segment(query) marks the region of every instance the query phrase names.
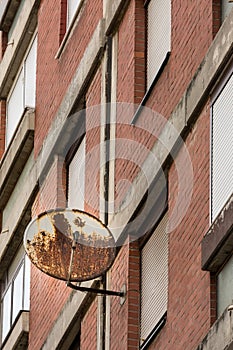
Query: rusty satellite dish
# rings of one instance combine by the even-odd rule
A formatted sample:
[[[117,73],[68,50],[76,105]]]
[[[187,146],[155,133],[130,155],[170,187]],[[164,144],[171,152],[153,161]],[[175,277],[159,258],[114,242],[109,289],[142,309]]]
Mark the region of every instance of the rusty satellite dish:
[[[85,212],[73,209],[58,209],[48,211],[39,215],[38,217],[31,221],[25,231],[24,240],[25,249],[30,259],[35,266],[45,273],[53,277],[70,282],[80,282],[90,280],[103,275],[111,266],[114,260],[116,253],[115,241],[109,229],[99,220],[93,216]]]

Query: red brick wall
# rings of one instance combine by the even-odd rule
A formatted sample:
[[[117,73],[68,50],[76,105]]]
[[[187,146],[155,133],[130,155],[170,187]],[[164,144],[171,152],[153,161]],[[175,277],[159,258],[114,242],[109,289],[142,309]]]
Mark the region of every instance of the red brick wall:
[[[140,305],[140,261],[139,250],[137,242],[127,243],[127,240],[119,252],[111,270],[111,289],[114,290],[120,291],[125,284],[127,290],[126,299],[123,305],[120,304],[120,299],[117,297],[111,297],[111,311],[110,318],[111,316],[110,331],[110,346],[111,350],[132,349],[130,350],[138,349],[139,343],[139,327]]]
[[[84,6],[81,12],[79,20],[77,25],[70,35],[69,42],[63,50],[59,59],[54,59],[59,49],[60,35],[61,15],[60,10],[65,7],[57,6],[57,1],[52,1],[42,1],[39,11],[38,18],[38,40],[37,73],[36,119],[35,142],[35,154],[37,155],[40,150],[43,140],[47,133],[52,120],[54,118],[68,86],[77,67],[96,27],[100,18],[102,17],[102,0],[84,2]]]
[[[32,265],[31,274],[30,322],[29,345],[29,350],[39,350],[46,339],[52,327],[54,322],[58,316],[69,295],[71,290],[65,286],[65,282],[57,280],[54,278],[48,276]],[[44,184],[40,183],[40,191],[36,198],[32,208],[32,218],[46,210],[65,206],[65,194],[63,190],[65,175],[63,165],[64,165],[63,160],[59,158],[56,157]]]
[[[195,350],[208,331],[213,320],[211,317],[213,304],[211,300],[210,278],[209,273],[201,271],[201,241],[209,225],[209,139],[210,117],[209,105],[207,104],[187,139],[186,144],[191,157],[194,174],[193,193],[191,202],[186,215],[177,228],[169,234],[169,290],[167,322],[150,348],[158,350],[169,349],[183,350],[184,349]],[[174,208],[179,184],[178,183],[175,165],[173,164],[169,172],[169,216]],[[186,198],[187,192],[183,190],[183,201]],[[183,177],[187,175],[184,167]],[[181,153],[177,156],[181,158]]]
[[[81,350],[96,349],[97,349],[97,316],[98,300],[96,297],[83,319],[81,325]]]
[[[150,349],[162,349],[195,349],[208,330],[210,323],[210,282],[209,275],[201,271],[201,257],[200,242],[208,226],[209,205],[208,201],[209,179],[209,109],[207,105],[187,139],[188,148],[192,158],[194,169],[194,190],[193,199],[185,218],[178,228],[170,234],[169,288],[168,321]],[[85,49],[102,14],[102,0],[86,2],[78,24],[71,35],[70,39],[59,59],[55,59],[61,38],[61,6],[56,6],[55,1],[42,1],[39,13],[38,26],[38,68],[35,153],[39,152],[44,138],[60,104]],[[173,0],[172,5],[172,52],[168,63],[149,99],[148,106],[168,117],[184,92],[205,54],[212,40],[213,32],[212,7],[207,0],[203,0],[200,5],[186,0]],[[120,251],[111,270],[112,281],[111,285],[112,289],[119,290],[125,282],[128,290],[126,301],[121,307],[118,297],[111,297],[111,350],[128,349],[137,349],[139,335],[139,272],[140,260],[137,246],[125,244]],[[139,103],[145,93],[145,34],[143,30],[145,23],[143,0],[131,1],[119,28],[118,43],[118,68],[117,101]],[[32,267],[31,320],[31,331],[28,350],[40,348],[69,293],[63,284],[43,275]],[[92,350],[96,340],[96,300],[83,320],[81,342],[83,349]],[[87,201],[86,210],[98,215],[98,200],[91,191],[93,183],[91,164],[99,164],[99,155],[97,151],[95,159],[90,159],[86,184]],[[138,170],[137,166],[121,160],[116,163],[116,184],[122,177],[132,181]],[[86,96],[87,107],[100,103],[100,89],[101,69],[95,76]],[[142,130],[138,133],[130,127],[129,132],[125,129],[117,129],[117,137],[126,137],[151,145],[150,140]],[[169,212],[173,207],[178,187],[175,168],[173,165],[169,173]],[[48,180],[49,191],[44,191],[43,200],[49,208],[57,205],[57,186]],[[99,142],[100,138],[99,129],[93,129],[87,136],[87,158],[93,149]],[[90,325],[94,343],[90,344],[88,333],[88,325]],[[58,173],[52,167],[51,179]],[[38,213],[36,201],[32,213]],[[87,123],[93,122],[90,117],[87,112]],[[124,121],[129,122],[128,116],[123,115]],[[94,120],[100,116],[93,114]],[[100,183],[97,176],[96,184]]]

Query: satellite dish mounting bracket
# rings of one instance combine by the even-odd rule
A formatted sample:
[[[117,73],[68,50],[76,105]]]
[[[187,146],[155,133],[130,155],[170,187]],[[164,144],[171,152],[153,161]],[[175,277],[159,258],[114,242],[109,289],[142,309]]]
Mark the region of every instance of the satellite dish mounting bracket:
[[[88,292],[105,295],[114,296],[118,296],[122,298],[125,296],[125,292],[123,291],[114,291],[96,288],[80,286],[81,285],[75,285],[70,282],[70,281],[72,274],[72,268],[74,252],[76,249],[77,244],[77,240],[76,235],[77,237],[77,232],[74,232],[73,235],[72,247],[71,252],[70,260],[69,273],[69,277],[67,282],[67,286],[75,290],[77,290],[83,292]]]
[[[114,296],[124,297],[125,296],[125,292],[123,291],[116,291],[101,289],[81,286],[72,284],[70,281],[67,281],[67,286],[73,288],[71,289],[77,290],[83,292],[90,292],[92,293],[105,295]]]

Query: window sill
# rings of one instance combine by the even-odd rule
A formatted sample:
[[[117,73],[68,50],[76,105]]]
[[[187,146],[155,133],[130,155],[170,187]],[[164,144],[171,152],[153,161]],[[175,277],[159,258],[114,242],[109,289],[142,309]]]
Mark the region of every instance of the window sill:
[[[159,333],[164,326],[165,326],[167,318],[167,311],[160,320],[153,330],[149,335],[146,340],[145,339],[143,343],[140,347],[140,350],[144,350],[148,349],[148,348]]]
[[[232,194],[227,203],[213,223],[207,232],[202,241],[202,269],[210,271],[216,273],[227,260],[232,253],[233,247],[233,196]]]
[[[29,312],[27,311],[22,311],[11,329],[11,330],[7,337],[3,343],[0,349],[2,350],[17,349],[25,350],[28,348],[28,344],[29,324]]]
[[[150,97],[151,94],[163,71],[168,62],[171,52],[167,52],[167,54],[161,66],[153,80],[151,84],[148,88],[145,95],[144,96],[142,101],[136,111],[131,122],[132,125],[135,125],[143,109],[143,106],[145,106],[147,101]]]

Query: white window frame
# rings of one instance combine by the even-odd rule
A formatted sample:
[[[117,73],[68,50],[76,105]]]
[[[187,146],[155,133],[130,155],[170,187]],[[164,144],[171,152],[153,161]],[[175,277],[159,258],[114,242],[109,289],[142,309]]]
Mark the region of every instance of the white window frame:
[[[22,245],[11,264],[8,268],[5,274],[4,280],[4,284],[1,289],[1,315],[0,344],[2,344],[7,337],[11,330],[19,314],[23,311],[29,311],[30,305],[30,263],[29,259],[25,253]],[[6,311],[4,308],[4,304],[8,296],[9,298]],[[18,285],[16,295],[15,294],[14,286]],[[18,280],[21,272],[21,280]],[[19,293],[21,296],[21,300],[19,300]],[[5,320],[8,320],[7,325]]]
[[[142,248],[141,253],[141,301],[140,334],[141,345],[140,349],[146,349],[149,344],[166,322],[166,317],[168,298],[168,232],[167,228],[168,220],[168,213],[166,212],[160,221],[152,234],[146,243]]]
[[[225,76],[220,85],[212,96],[211,105],[211,162],[210,167],[211,171],[210,192],[210,224],[214,221],[227,202],[231,195],[233,190],[233,181],[232,176],[233,158],[232,154],[233,152],[232,142],[233,122],[232,114],[233,116],[232,100],[228,97],[232,85],[233,87],[233,68],[232,66]],[[228,102],[228,106],[221,104],[223,101]],[[221,112],[224,106],[224,113]],[[227,158],[227,156],[231,156],[231,158]]]
[[[35,102],[36,94],[36,71],[37,49],[37,35],[34,35],[25,56],[19,69],[16,77],[7,99],[6,104],[6,147],[8,147],[13,136],[21,119],[26,108],[35,108],[36,100]]]
[[[86,135],[85,135],[79,145],[68,166],[68,180],[67,203],[67,207],[74,209],[84,210],[85,200],[85,171],[86,149]]]
[[[167,59],[171,50],[171,0],[151,0],[146,4],[147,8],[147,89],[149,89],[151,85],[160,71]]]

